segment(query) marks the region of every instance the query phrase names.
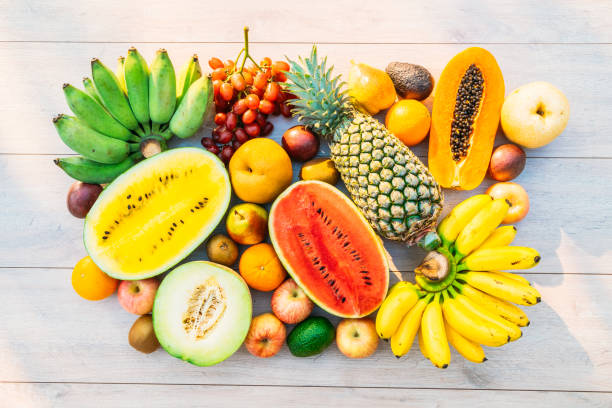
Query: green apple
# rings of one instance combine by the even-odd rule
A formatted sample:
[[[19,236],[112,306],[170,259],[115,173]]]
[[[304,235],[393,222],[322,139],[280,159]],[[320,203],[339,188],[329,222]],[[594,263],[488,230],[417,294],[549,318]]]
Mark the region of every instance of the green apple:
[[[247,245],[252,245],[262,242],[265,238],[267,233],[268,215],[266,210],[262,207],[258,205],[250,203],[243,203],[235,206],[230,209],[226,220],[226,228],[229,235],[233,240],[240,244]]]
[[[506,137],[513,142],[528,148],[536,148],[546,145],[555,139],[565,128],[569,119],[570,108],[567,98],[559,89],[547,82],[532,82],[516,89],[505,99],[501,113],[501,124]]]

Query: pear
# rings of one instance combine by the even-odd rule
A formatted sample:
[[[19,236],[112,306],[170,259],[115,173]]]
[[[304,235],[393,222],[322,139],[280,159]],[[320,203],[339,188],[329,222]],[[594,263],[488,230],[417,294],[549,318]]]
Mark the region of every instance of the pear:
[[[362,63],[355,63],[351,61],[352,65],[349,72],[348,84],[349,90],[349,96],[353,98],[360,110],[371,115],[375,115],[380,111],[389,108],[395,101],[397,97],[393,83],[388,74],[381,70]]]

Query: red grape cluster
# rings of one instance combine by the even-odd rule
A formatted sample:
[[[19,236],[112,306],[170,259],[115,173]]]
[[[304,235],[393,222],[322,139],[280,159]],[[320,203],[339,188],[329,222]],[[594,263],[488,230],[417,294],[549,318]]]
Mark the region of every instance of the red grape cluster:
[[[288,103],[289,99],[296,98],[291,94],[284,92],[280,84],[287,80],[285,73],[290,69],[289,64],[283,61],[272,62],[270,58],[265,58],[257,65],[248,54],[248,46],[244,48],[237,59],[239,62],[242,52],[246,52],[241,63],[234,63],[231,59],[224,63],[218,58],[213,57],[209,61],[209,65],[213,70],[212,75],[216,113],[214,121],[217,126],[213,129],[211,137],[205,137],[200,141],[204,147],[211,152],[217,155],[227,164],[234,152],[244,143],[250,139],[261,136],[268,136],[272,131],[274,126],[268,119],[268,115],[277,115],[281,114],[286,117],[291,117],[291,107]],[[245,66],[246,59],[251,59],[252,64]]]

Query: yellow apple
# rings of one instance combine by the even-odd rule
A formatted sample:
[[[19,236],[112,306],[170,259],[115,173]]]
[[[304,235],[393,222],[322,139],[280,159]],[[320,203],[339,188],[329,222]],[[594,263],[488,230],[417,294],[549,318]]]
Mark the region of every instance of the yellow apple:
[[[548,82],[532,82],[516,89],[508,95],[503,105],[501,113],[501,124],[506,137],[513,142],[528,148],[536,148],[546,145],[555,139],[565,128],[569,119],[570,110],[568,100],[560,90]]]

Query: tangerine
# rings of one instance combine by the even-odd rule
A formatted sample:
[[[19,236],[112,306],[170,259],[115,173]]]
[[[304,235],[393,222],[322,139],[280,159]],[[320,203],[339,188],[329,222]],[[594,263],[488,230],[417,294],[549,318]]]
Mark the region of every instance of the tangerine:
[[[429,111],[424,104],[416,100],[404,99],[394,104],[387,113],[385,119],[385,125],[387,129],[402,141],[407,146],[415,146],[424,140],[430,130],[431,119]]]
[[[88,255],[79,261],[75,266],[72,273],[72,285],[77,294],[88,300],[101,300],[108,297],[114,293],[119,281],[105,274],[92,260]]]
[[[271,244],[265,243],[261,243],[250,247],[243,253],[239,263],[239,269],[240,273],[249,286],[254,289],[262,291],[271,291],[277,288],[285,279],[287,274]]]

